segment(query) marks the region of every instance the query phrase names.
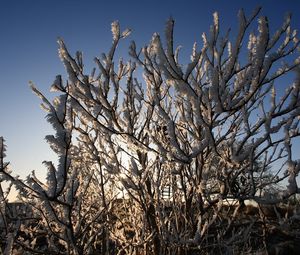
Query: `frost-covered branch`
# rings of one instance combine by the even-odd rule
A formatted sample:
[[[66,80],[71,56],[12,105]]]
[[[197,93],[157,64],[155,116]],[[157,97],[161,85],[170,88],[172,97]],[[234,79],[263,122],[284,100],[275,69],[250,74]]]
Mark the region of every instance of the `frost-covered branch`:
[[[295,150],[295,139],[299,138],[300,91],[299,42],[296,31],[292,30],[289,15],[280,28],[272,35],[267,17],[260,17],[260,7],[248,17],[242,9],[237,16],[239,22],[236,35],[229,29],[223,35],[218,13],[213,13],[213,23],[208,33],[203,33],[203,47],[199,49],[199,43],[194,42],[190,59],[182,62],[180,56],[180,47],[176,45],[174,19],[168,19],[165,31],[165,43],[156,32],[148,44],[139,50],[133,41],[129,49],[130,61],[116,60],[115,56],[119,45],[131,32],[127,29],[122,33],[118,22],[112,22],[112,45],[107,53],[95,58],[95,66],[89,75],[84,68],[82,52],[70,53],[63,40],[59,39],[59,55],[67,72],[67,82],[58,74],[50,90],[58,94],[51,103],[33,84],[31,89],[42,101],[42,107],[47,113],[47,119],[56,133],[45,137],[58,158],[58,165],[48,161],[43,162],[47,169],[46,182],[40,180],[32,173],[25,182],[10,175],[3,160],[4,151],[3,140],[0,140],[0,171],[21,190],[21,197],[42,219],[41,228],[49,233],[47,237],[47,249],[55,253],[60,249],[65,254],[113,253],[138,254],[188,253],[199,249],[230,252],[240,244],[237,237],[242,235],[246,244],[254,225],[253,221],[247,222],[244,228],[238,227],[239,213],[246,209],[245,202],[254,199],[262,209],[267,204],[277,204],[300,192],[297,181],[300,165]],[[35,236],[38,231],[38,227],[25,233]],[[258,222],[261,215],[258,211],[253,219]],[[38,247],[26,244],[28,248],[40,251]],[[219,231],[212,237],[217,225]],[[140,81],[139,70],[144,72]],[[258,29],[249,32],[256,25]]]

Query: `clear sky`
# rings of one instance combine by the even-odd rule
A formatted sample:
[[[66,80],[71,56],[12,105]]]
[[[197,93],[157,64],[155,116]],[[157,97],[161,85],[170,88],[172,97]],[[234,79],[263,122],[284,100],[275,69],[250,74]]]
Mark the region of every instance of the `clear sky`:
[[[178,1],[174,0],[131,1],[127,0],[114,1],[72,0],[0,0],[0,118],[0,136],[4,136],[8,148],[7,155],[15,173],[19,174],[24,177],[34,169],[43,176],[42,160],[52,160],[54,156],[45,141],[43,136],[54,133],[44,117],[45,113],[39,107],[40,100],[29,89],[28,83],[31,79],[41,91],[48,95],[49,87],[57,74],[64,74],[64,69],[57,55],[57,36],[62,37],[71,51],[82,50],[88,68],[92,65],[92,58],[108,50],[111,42],[110,23],[117,19],[123,28],[130,27],[134,32],[119,50],[120,55],[127,54],[127,47],[130,40],[135,40],[138,46],[142,46],[149,41],[154,32],[163,32],[165,23],[170,15],[176,20],[175,34],[177,43],[184,46],[184,50],[189,53],[194,41],[201,42],[201,33],[207,31],[212,21],[212,13],[218,11],[220,15],[221,27],[227,29],[230,25],[234,30],[237,26],[237,12],[242,7],[249,15],[256,6],[263,6],[262,14],[268,16],[271,28],[277,27],[282,23],[285,13],[289,12],[293,13],[293,23],[295,28],[300,29],[300,1],[292,0],[268,0],[264,1],[248,0],[241,1],[185,0]]]

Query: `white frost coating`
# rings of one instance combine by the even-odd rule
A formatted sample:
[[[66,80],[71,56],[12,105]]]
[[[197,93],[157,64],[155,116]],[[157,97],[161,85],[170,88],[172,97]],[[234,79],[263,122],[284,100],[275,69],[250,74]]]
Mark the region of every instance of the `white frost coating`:
[[[280,38],[281,36],[287,29],[290,25],[291,17],[291,15],[287,15],[287,16],[284,21],[284,22],[280,28],[276,31],[270,40],[268,47],[268,48],[272,48]]]
[[[202,38],[204,46],[205,47],[207,47],[208,43],[208,42],[207,38],[206,33],[202,33]]]
[[[250,33],[249,38],[248,45],[247,47],[250,53],[254,54],[252,55],[256,54],[256,49],[257,37],[253,34],[255,33]]]
[[[65,94],[58,97],[55,97],[53,101],[53,105],[55,106],[56,111],[56,115],[58,118],[59,122],[62,122],[65,116],[66,112],[66,105],[67,97],[69,97]]]
[[[131,30],[127,28],[128,29],[125,29],[122,33],[122,38],[126,38],[127,37],[131,34]]]
[[[71,162],[70,158],[65,158],[65,155],[61,155],[59,159],[59,163],[57,169],[57,178],[58,182],[57,189],[59,192],[63,187],[65,180],[65,179],[67,176],[67,172],[71,164]]]
[[[81,73],[81,71],[75,60],[71,57],[62,39],[58,39],[58,43],[60,47],[59,50],[59,55],[63,63],[64,64],[69,77],[70,81],[75,84],[78,80],[78,79],[77,75]]]
[[[232,52],[232,43],[229,41],[227,45],[228,56],[231,57],[232,57],[233,53]]]
[[[191,61],[193,62],[198,59],[197,47],[197,43],[195,42],[194,42],[192,50]]]
[[[171,70],[180,75],[182,74],[182,72],[178,64],[177,65],[178,59],[174,58],[173,32],[174,25],[174,21],[171,17],[167,22],[165,28],[166,46],[166,53],[167,59],[168,61],[164,63],[166,63],[169,65],[170,65]]]
[[[160,61],[160,65],[163,66],[165,64],[166,58],[161,42],[160,37],[158,33],[154,33],[152,37],[151,44],[151,51],[152,55],[153,53],[157,55],[158,60]]]
[[[54,152],[58,154],[62,154],[64,150],[64,149],[61,145],[63,141],[64,137],[65,136],[62,136],[56,137],[52,135],[48,135],[45,137],[46,141],[50,144],[50,146]]]
[[[62,84],[62,80],[61,75],[57,75],[55,79],[55,80],[50,88],[50,92],[63,91],[64,89],[63,85]]]
[[[218,12],[214,12],[213,15],[213,19],[214,27],[217,33],[219,30],[219,17]]]
[[[269,31],[268,22],[266,17],[260,17],[258,21],[259,25],[258,28],[259,34],[257,42],[256,57],[258,62],[257,65],[261,65],[261,62],[265,55],[265,52],[266,50],[269,37]]]
[[[175,89],[178,93],[183,95],[186,96],[192,100],[194,98],[196,98],[196,96],[194,92],[191,88],[186,82],[179,80],[171,79],[169,79],[166,81],[168,85],[173,85]]]
[[[113,23],[112,21],[111,28],[112,33],[113,37],[113,40],[118,40],[120,37],[120,28],[119,23],[118,21],[114,21]]]
[[[47,192],[50,197],[54,196],[57,187],[56,170],[52,162],[50,161],[43,161],[43,163],[47,168],[48,172],[46,180],[47,180],[47,184],[48,188]]]

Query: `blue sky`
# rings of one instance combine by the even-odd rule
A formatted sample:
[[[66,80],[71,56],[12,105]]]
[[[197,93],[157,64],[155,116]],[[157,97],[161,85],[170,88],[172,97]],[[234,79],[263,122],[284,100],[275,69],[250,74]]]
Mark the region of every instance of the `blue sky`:
[[[93,57],[108,50],[111,42],[110,23],[117,19],[123,28],[128,27],[133,30],[132,36],[119,49],[120,55],[126,55],[128,43],[132,40],[136,41],[138,46],[142,46],[148,42],[154,32],[163,32],[165,23],[170,15],[176,20],[175,34],[177,43],[184,46],[183,52],[189,53],[194,41],[201,42],[201,33],[207,31],[212,21],[212,12],[219,11],[222,29],[231,27],[235,29],[237,25],[237,12],[242,7],[249,15],[256,6],[263,6],[262,14],[268,16],[271,28],[277,27],[282,23],[285,13],[289,12],[293,13],[293,23],[295,28],[300,28],[300,1],[287,0],[283,1],[249,1],[212,1],[190,0],[180,1],[156,1],[130,1],[56,0],[0,0],[0,7],[0,118],[0,136],[4,136],[8,149],[7,154],[14,171],[23,177],[34,169],[43,176],[43,171],[42,161],[54,159],[55,157],[44,140],[44,136],[54,132],[44,118],[45,114],[39,107],[39,101],[29,88],[28,83],[31,79],[41,91],[48,95],[49,87],[57,74],[64,74],[64,69],[57,55],[57,36],[62,37],[71,51],[82,50],[88,69],[92,64]]]

